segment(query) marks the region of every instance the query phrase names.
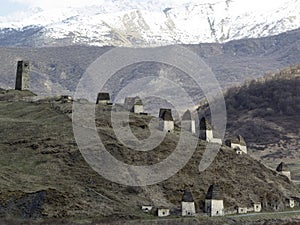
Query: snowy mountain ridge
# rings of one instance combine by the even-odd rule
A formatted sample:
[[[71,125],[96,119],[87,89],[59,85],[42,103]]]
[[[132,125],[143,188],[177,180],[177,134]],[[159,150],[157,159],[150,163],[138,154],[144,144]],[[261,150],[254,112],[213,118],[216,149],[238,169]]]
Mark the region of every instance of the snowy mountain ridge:
[[[117,0],[112,1],[102,0],[96,5],[55,8],[36,8],[13,15],[0,18],[0,32],[3,37],[6,32],[22,33],[29,29],[38,28],[38,32],[31,32],[27,38],[32,40],[39,46],[67,45],[78,44],[101,46],[109,45],[118,46],[154,46],[174,44],[190,44],[218,42],[222,43],[232,40],[270,36],[296,29],[300,27],[300,0],[284,0],[265,3],[261,1],[260,5],[255,6],[257,0],[246,4],[244,0],[218,0],[208,1],[184,0],[166,1],[162,2],[158,0],[142,1],[127,0],[123,1]]]

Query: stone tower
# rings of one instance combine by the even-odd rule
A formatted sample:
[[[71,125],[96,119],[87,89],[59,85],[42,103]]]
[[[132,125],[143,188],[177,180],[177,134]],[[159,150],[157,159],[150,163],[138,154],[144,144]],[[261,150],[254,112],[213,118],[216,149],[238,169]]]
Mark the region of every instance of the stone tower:
[[[218,185],[214,184],[215,185],[211,185],[208,190],[205,201],[205,212],[208,213],[209,216],[223,216],[224,214],[224,209],[223,198],[220,189]]]
[[[228,147],[233,148],[235,151],[236,149],[237,154],[243,153],[247,154],[247,147],[246,143],[244,139],[241,135],[238,135],[238,136],[226,140],[225,143]]]
[[[134,113],[139,114],[144,112],[143,103],[139,96],[135,97],[126,97],[124,103],[124,107],[129,111]]]
[[[161,108],[159,114],[159,118],[163,120],[161,121],[160,122],[160,129],[167,132],[173,132],[174,130],[174,121],[172,116],[172,112],[171,109],[165,109]]]
[[[97,99],[96,104],[104,104],[108,105],[110,101],[110,94],[108,93],[101,92],[97,94],[99,95],[98,96]]]
[[[276,170],[277,172],[288,177],[290,181],[291,179],[291,173],[287,165],[283,162],[282,162],[277,166]]]
[[[30,90],[30,65],[29,61],[18,61],[17,66],[16,81],[15,86],[15,90]]]
[[[181,204],[182,216],[192,216],[196,213],[194,200],[192,194],[190,190],[185,190],[183,196]]]
[[[139,114],[144,112],[143,104],[142,100],[138,97],[136,97],[134,102],[133,111],[134,113]]]
[[[205,117],[203,117],[200,121],[200,133],[199,135],[200,139],[205,141],[210,142],[213,140],[213,133],[211,125],[209,124]]]
[[[181,128],[182,128],[194,134],[196,133],[195,122],[195,121],[192,117],[192,115],[190,111],[191,110],[187,110],[183,115],[181,123]]]

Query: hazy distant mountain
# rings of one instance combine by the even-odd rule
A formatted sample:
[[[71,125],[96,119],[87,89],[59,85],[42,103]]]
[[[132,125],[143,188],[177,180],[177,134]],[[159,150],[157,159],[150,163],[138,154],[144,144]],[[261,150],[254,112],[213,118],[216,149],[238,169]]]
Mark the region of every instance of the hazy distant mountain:
[[[274,35],[295,29],[300,28],[300,0],[287,0],[269,3],[266,8],[266,3],[262,3],[254,7],[250,7],[242,0],[227,0],[199,1],[195,0],[175,1],[137,1],[129,0],[123,1],[117,0],[113,1],[103,0],[97,5],[85,7],[74,7],[55,9],[47,9],[35,8],[12,16],[0,17],[0,46],[61,46],[73,44],[83,44],[101,46],[111,45],[116,46],[152,46],[174,44],[190,44],[222,42],[239,39],[263,37]]]
[[[300,55],[300,29],[275,36],[256,39],[250,39],[233,41],[222,44],[207,44],[191,45],[185,46],[200,56],[211,68],[222,87],[225,88],[239,84],[248,79],[264,75],[268,71],[276,71],[287,66],[299,63]],[[71,94],[75,91],[77,85],[80,79],[89,65],[101,55],[112,48],[109,47],[68,46],[70,47],[24,48],[18,48],[4,47],[0,48],[0,75],[1,73],[0,87],[8,89],[14,88],[17,60],[25,59],[31,61],[31,85],[32,91],[40,95]],[[157,63],[140,63],[123,69],[114,76],[116,82],[109,88],[115,92],[124,87],[135,79],[149,75],[159,77],[166,73],[170,73],[179,78],[177,80],[182,87],[187,87],[188,92],[200,101],[201,95],[198,87],[194,88],[193,82],[191,83],[182,72],[170,67],[167,68]],[[158,93],[165,90],[166,87],[171,96],[173,91],[166,86],[156,85],[155,88]],[[175,94],[180,99],[179,92]],[[122,84],[118,83],[122,77]]]

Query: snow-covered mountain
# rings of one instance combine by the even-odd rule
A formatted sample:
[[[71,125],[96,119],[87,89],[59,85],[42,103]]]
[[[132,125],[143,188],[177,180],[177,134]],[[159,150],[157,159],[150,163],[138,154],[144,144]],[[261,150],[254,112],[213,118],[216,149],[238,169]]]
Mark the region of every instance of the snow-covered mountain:
[[[101,46],[105,45],[124,46],[152,46],[172,44],[192,44],[210,42],[226,42],[231,40],[269,36],[295,29],[300,28],[300,0],[256,1],[234,0],[207,0],[203,1],[195,0],[169,0],[165,1],[153,0],[101,0],[95,5],[54,8],[36,8],[13,15],[0,18],[0,45],[22,45],[45,46],[79,44],[84,44]]]

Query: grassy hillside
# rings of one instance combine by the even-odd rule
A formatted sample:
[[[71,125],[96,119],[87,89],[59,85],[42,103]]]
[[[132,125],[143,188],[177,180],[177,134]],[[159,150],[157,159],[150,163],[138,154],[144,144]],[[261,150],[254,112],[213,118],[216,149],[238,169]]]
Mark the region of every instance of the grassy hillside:
[[[224,195],[226,209],[239,205],[251,206],[252,201],[262,201],[265,210],[284,209],[286,198],[300,195],[300,189],[283,176],[279,175],[274,171],[267,169],[264,165],[247,155],[237,156],[231,149],[223,147],[211,166],[205,172],[199,173],[198,166],[206,144],[200,140],[193,157],[183,169],[171,178],[159,184],[143,187],[130,187],[117,184],[105,179],[92,170],[80,154],[73,136],[71,118],[70,120],[71,103],[64,103],[57,98],[40,99],[34,102],[24,101],[19,91],[2,91],[0,95],[0,196],[0,217],[8,220],[41,219],[48,219],[55,221],[60,219],[83,222],[87,220],[109,221],[117,219],[155,218],[141,212],[140,205],[149,204],[159,207],[163,205],[179,211],[183,191],[187,188],[192,189],[198,213],[203,210],[204,198],[208,187],[214,182],[218,182]],[[177,134],[168,134],[163,143],[150,153],[133,153],[115,139],[109,120],[109,110],[96,114],[99,136],[104,137],[104,143],[115,157],[129,163],[140,164],[154,163],[164,158],[172,151],[178,140]],[[131,115],[131,129],[143,139],[142,128],[151,117]]]
[[[264,144],[278,142],[285,133],[295,133],[299,132],[299,126],[300,118],[299,114],[300,110],[300,66],[294,66],[274,75],[260,79],[251,81],[240,87],[230,89],[226,95],[226,104],[229,117],[228,118],[229,124],[228,122],[229,131],[235,131],[246,135],[247,131],[247,139],[249,143]],[[245,114],[255,119],[262,118],[270,122],[277,123],[278,127],[271,127],[262,125],[254,127],[249,126],[250,130],[245,130],[245,124],[239,124],[248,120],[239,117]],[[280,126],[283,130],[278,130]],[[264,135],[259,134],[264,133]]]
[[[300,139],[300,65],[296,65],[287,68],[276,74],[270,74],[262,78],[250,81],[242,86],[229,89],[225,96],[228,117],[227,126],[227,136],[240,134],[245,137],[246,141],[252,151],[252,155],[265,161],[266,163],[274,168],[282,161],[288,162],[294,174],[295,179],[300,179],[300,167],[299,163],[300,151],[299,145]]]

